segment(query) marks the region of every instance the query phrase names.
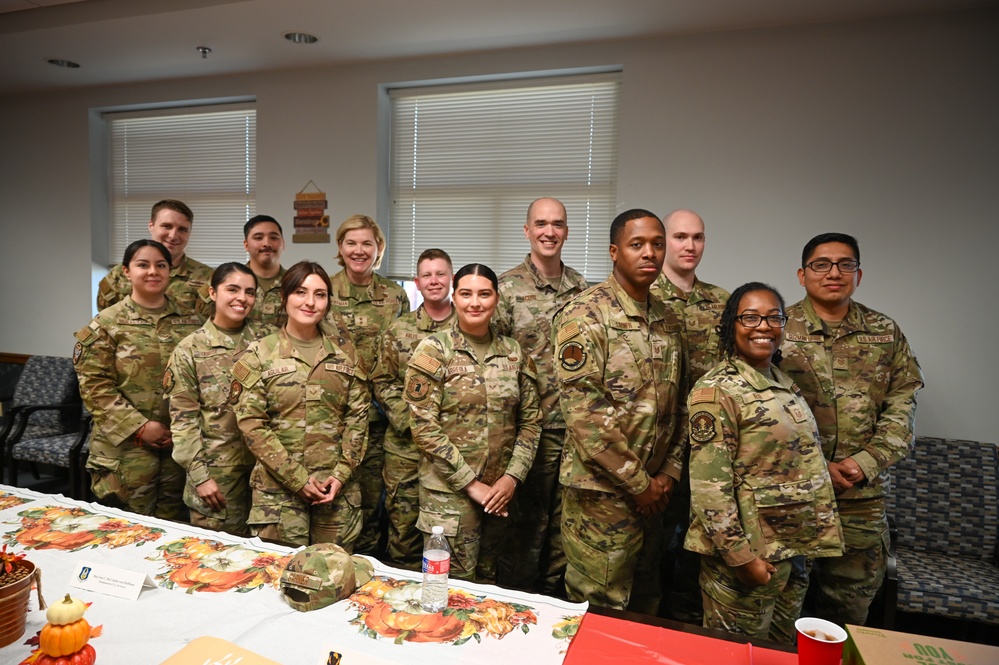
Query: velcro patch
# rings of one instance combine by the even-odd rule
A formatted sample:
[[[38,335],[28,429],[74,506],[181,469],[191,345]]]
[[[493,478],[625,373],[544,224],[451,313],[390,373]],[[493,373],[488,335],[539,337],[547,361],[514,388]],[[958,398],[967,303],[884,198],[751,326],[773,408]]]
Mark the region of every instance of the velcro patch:
[[[858,335],[856,340],[860,343],[871,344],[890,343],[894,343],[894,336],[892,333],[887,335]]]
[[[578,335],[581,333],[581,327],[579,322],[574,320],[562,327],[557,334],[556,343],[560,345]]]
[[[691,392],[690,399],[691,405],[702,403],[713,403],[717,401],[717,388],[713,387],[705,387],[696,389]]]
[[[354,368],[349,365],[341,363],[325,363],[324,365],[326,370],[330,371],[334,371],[351,376],[354,376],[355,372]]]
[[[77,342],[74,348],[73,356],[72,360],[74,365],[78,364],[79,361],[82,355],[83,347],[82,343]]]
[[[824,341],[824,337],[821,335],[809,335],[798,333],[786,333],[785,337],[787,341],[796,342],[805,342],[820,343]]]
[[[173,390],[175,383],[174,374],[172,368],[168,367],[165,371],[162,380],[162,385],[165,393],[169,393]]]
[[[699,411],[690,417],[690,438],[700,443],[705,443],[710,441],[716,436],[716,420],[713,415],[705,411]]]
[[[405,389],[405,396],[408,401],[415,402],[419,402],[425,400],[430,394],[431,383],[429,378],[425,375],[420,373],[413,373],[408,380]]]
[[[427,354],[421,352],[410,361],[410,365],[436,377],[441,370],[443,365],[439,361]]]
[[[577,341],[569,341],[560,347],[558,356],[561,367],[570,372],[578,370],[583,367],[586,363],[588,355],[585,349],[581,343]]]
[[[240,381],[234,379],[230,386],[229,404],[236,405],[243,390],[243,387]]]

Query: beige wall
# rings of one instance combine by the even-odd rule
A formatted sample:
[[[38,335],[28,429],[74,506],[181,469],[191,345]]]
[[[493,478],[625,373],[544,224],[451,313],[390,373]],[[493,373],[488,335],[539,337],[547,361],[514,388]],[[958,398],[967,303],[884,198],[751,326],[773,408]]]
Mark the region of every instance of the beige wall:
[[[531,49],[172,82],[0,97],[0,218],[4,232],[0,250],[0,352],[70,354],[72,332],[90,320],[91,228],[103,232],[103,220],[91,220],[92,194],[87,114],[94,108],[234,96],[255,96],[258,110],[258,210],[287,218],[293,194],[312,178],[327,190],[334,222],[358,211],[374,213],[377,205],[377,85],[390,82],[620,64],[624,73],[618,208],[645,207],[661,212],[680,206],[698,209],[708,222],[709,243],[700,276],[730,289],[749,279],[770,281],[793,303],[803,294],[794,275],[802,245],[815,233],[836,229],[859,236],[865,273],[858,299],[897,318],[921,360],[929,385],[919,396],[919,433],[996,441],[999,437],[999,410],[995,406],[997,299],[992,291],[994,221],[999,197],[999,12],[984,11],[922,18],[760,30]],[[335,270],[331,246],[299,245],[288,247],[285,265],[309,256]]]

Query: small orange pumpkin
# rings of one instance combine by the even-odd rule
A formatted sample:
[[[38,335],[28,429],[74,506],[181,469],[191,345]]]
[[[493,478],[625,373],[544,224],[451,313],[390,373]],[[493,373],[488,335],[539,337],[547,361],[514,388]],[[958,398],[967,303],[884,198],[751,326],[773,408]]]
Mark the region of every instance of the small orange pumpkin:
[[[41,630],[39,643],[42,653],[55,657],[73,654],[83,648],[89,640],[91,629],[86,619],[81,618],[76,621],[65,625],[60,625],[48,623]]]

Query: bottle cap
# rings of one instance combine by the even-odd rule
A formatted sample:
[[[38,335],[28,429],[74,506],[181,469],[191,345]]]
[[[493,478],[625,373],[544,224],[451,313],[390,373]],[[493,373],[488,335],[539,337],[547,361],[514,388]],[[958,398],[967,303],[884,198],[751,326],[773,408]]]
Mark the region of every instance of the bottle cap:
[[[432,527],[432,533],[435,535],[443,535],[444,529],[444,527],[440,525],[437,525]]]

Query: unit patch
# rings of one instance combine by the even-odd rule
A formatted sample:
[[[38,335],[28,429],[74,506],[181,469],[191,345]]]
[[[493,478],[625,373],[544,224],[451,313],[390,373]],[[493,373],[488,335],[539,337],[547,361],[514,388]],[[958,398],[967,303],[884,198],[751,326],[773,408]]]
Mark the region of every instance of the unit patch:
[[[431,382],[426,376],[419,373],[414,373],[407,382],[405,390],[405,395],[408,400],[414,402],[418,402],[427,398],[430,392]]]
[[[163,376],[162,381],[162,385],[165,393],[170,393],[172,390],[175,384],[174,374],[173,373],[172,368],[167,368]]]
[[[82,355],[83,347],[82,343],[77,342],[74,348],[73,355],[73,365],[77,365]]]
[[[587,359],[587,354],[583,346],[579,342],[571,341],[563,345],[559,353],[560,364],[566,371],[573,371],[577,370],[583,366]]]
[[[240,396],[243,390],[243,387],[240,381],[234,379],[231,384],[230,388],[229,403],[233,405],[237,404]]]
[[[705,411],[699,411],[690,418],[690,438],[698,442],[703,443],[711,441],[716,435],[716,421],[713,415]]]

